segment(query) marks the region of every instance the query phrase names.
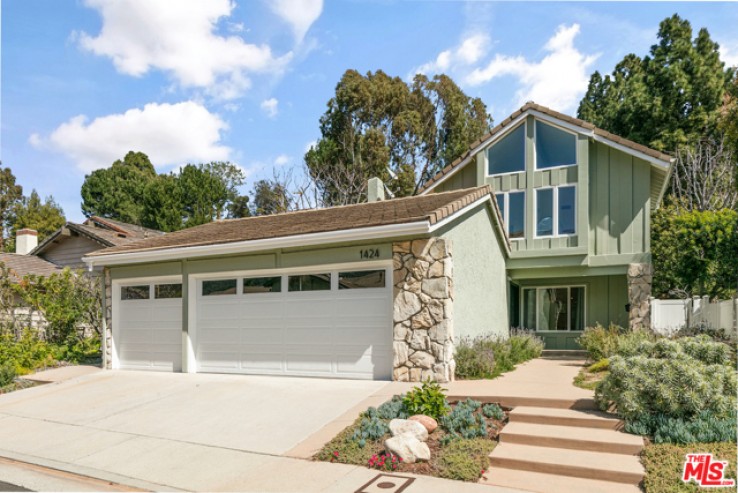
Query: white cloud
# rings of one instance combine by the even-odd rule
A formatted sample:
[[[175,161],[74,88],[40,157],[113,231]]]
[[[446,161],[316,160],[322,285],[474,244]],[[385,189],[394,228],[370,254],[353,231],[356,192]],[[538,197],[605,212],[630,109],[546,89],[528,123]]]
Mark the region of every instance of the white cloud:
[[[291,159],[288,155],[282,154],[276,157],[274,161],[274,165],[280,167],[285,165],[289,163]]]
[[[485,34],[474,34],[466,36],[459,45],[453,49],[445,50],[440,53],[435,60],[426,63],[418,67],[413,71],[413,75],[417,73],[426,74],[442,73],[461,66],[471,65],[477,62],[487,53],[490,42],[489,36]]]
[[[292,29],[297,43],[301,43],[310,27],[321,15],[323,6],[323,0],[272,0],[270,4],[272,11],[290,25]]]
[[[36,147],[46,147],[69,156],[84,172],[108,166],[131,150],[144,152],[158,168],[190,162],[195,163],[229,159],[232,152],[230,148],[221,144],[221,133],[229,128],[227,123],[198,103],[189,101],[173,104],[146,104],[143,109],[130,109],[124,113],[104,116],[90,121],[83,115],[76,116],[57,128],[47,137],[43,138],[36,134],[30,135],[29,142]]]
[[[468,85],[481,85],[501,76],[512,76],[518,79],[519,88],[516,94],[519,104],[531,100],[560,111],[572,110],[588,86],[590,68],[600,54],[586,55],[575,48],[574,41],[580,30],[579,24],[574,24],[569,27],[562,25],[543,48],[548,53],[541,61],[531,61],[521,56],[512,57],[498,54],[483,68],[476,68],[464,79]]]
[[[726,67],[738,67],[738,41],[732,44],[728,43],[720,43],[720,57],[722,61],[726,63]]]
[[[260,107],[263,112],[270,118],[274,118],[278,115],[279,110],[278,106],[279,102],[276,98],[270,98],[261,102]]]
[[[235,4],[229,0],[180,0],[175,3],[168,0],[85,0],[86,5],[97,10],[102,17],[102,29],[96,37],[82,32],[77,37],[80,47],[95,54],[111,58],[117,71],[139,78],[154,68],[167,73],[182,87],[205,89],[208,94],[218,99],[232,99],[240,96],[252,85],[248,73],[281,73],[292,56],[291,52],[277,58],[273,55],[269,46],[246,43],[241,36],[222,36],[214,33],[219,19],[230,16]]]

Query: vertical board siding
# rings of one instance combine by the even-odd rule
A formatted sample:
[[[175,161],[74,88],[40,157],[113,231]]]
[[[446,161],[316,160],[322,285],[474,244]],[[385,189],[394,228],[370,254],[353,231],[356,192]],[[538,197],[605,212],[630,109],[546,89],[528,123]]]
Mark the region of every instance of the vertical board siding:
[[[650,200],[651,178],[650,166],[647,162],[634,158],[630,155],[602,144],[591,144],[592,155],[596,156],[590,163],[590,169],[593,194],[590,206],[590,229],[595,238],[593,255],[603,255],[645,253],[649,251]]]
[[[61,236],[39,256],[46,260],[62,267],[68,267],[72,269],[83,269],[86,267],[82,259],[83,255],[105,248],[103,245],[76,234],[72,232],[72,236]]]

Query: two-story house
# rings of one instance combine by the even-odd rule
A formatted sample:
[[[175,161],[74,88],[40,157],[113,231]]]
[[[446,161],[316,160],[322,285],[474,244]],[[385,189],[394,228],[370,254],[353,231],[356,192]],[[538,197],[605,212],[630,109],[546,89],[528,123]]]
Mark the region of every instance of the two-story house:
[[[385,200],[382,182],[369,180],[369,203],[215,222],[90,253],[84,259],[90,269],[103,269],[106,283],[106,317],[105,358],[107,367],[168,371],[292,375],[417,381],[431,378],[445,382],[453,378],[455,345],[460,338],[490,333],[505,337],[513,326],[536,330],[551,348],[572,348],[580,331],[594,323],[647,324],[650,283],[649,229],[651,212],[661,201],[671,169],[670,157],[597,129],[590,124],[529,103],[471,146],[468,152],[433,178],[419,196]]]
[[[421,194],[433,193],[488,184],[492,186],[512,246],[506,264],[509,283],[510,325],[538,331],[549,348],[575,348],[575,340],[584,328],[596,324],[641,325],[649,323],[648,299],[651,279],[650,234],[651,213],[660,205],[671,171],[671,157],[599,129],[589,123],[529,102],[479,141],[460,159],[448,166],[427,183]]]

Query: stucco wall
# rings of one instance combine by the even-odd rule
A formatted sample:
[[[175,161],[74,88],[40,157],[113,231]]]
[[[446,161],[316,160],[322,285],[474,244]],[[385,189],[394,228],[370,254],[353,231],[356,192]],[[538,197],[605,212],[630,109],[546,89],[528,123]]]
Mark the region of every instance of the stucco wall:
[[[452,241],[455,261],[453,279],[455,292],[454,305],[454,329],[456,337],[474,336],[492,332],[503,335],[507,335],[509,328],[507,282],[504,250],[494,230],[491,212],[487,204],[482,204],[453,226],[440,234]]]

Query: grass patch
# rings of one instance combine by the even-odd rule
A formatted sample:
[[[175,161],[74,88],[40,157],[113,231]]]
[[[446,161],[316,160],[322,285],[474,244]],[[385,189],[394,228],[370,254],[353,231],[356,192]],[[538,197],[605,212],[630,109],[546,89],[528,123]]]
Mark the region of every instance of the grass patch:
[[[495,447],[497,443],[486,438],[475,438],[471,439],[458,439],[441,448],[436,459],[436,464],[439,477],[465,481],[477,481],[482,472],[489,468],[489,455]]]
[[[589,366],[581,369],[580,371],[574,379],[574,385],[580,388],[588,390],[595,390],[600,381],[602,381],[608,375],[609,361],[608,359],[602,359]]]
[[[684,484],[681,480],[686,453],[712,453],[715,459],[729,462],[725,476],[726,479],[736,479],[736,464],[737,456],[735,443],[697,443],[699,444],[682,445],[660,444],[647,446],[641,454],[641,459],[646,470],[646,476],[643,483],[646,493],[684,493],[706,491],[692,482]],[[730,488],[710,488],[709,491],[717,493],[730,492],[736,492],[735,487]]]

